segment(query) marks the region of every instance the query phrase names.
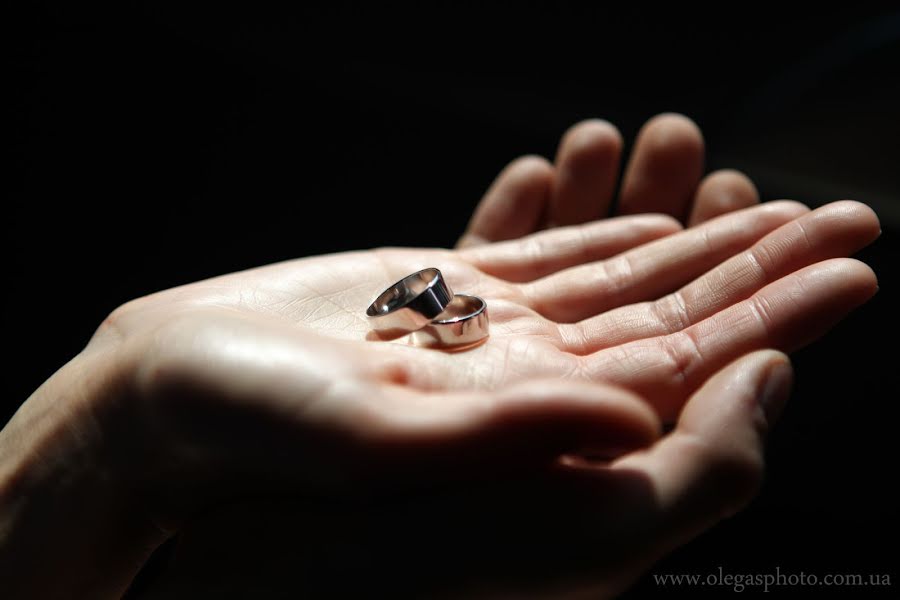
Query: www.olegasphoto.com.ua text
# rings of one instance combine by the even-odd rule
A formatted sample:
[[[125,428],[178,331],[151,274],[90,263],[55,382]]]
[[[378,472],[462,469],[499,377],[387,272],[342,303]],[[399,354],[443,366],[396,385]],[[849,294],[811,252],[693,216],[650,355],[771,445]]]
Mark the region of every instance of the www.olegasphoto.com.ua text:
[[[749,588],[759,588],[767,592],[774,587],[797,587],[812,586],[835,587],[888,587],[893,584],[889,573],[829,573],[819,574],[815,573],[782,571],[779,566],[772,572],[745,573],[737,572],[727,572],[720,566],[716,571],[704,574],[694,573],[671,574],[653,573],[652,578],[655,585],[673,587],[685,586],[689,587],[700,586],[729,588],[735,592],[741,592]]]

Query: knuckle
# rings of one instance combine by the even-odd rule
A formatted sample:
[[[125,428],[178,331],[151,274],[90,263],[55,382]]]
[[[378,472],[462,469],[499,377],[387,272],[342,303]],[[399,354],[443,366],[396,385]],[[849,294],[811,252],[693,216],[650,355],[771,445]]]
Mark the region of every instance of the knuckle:
[[[691,319],[687,311],[686,304],[683,299],[680,292],[675,292],[653,302],[649,305],[651,311],[655,316],[662,327],[665,334],[677,333],[691,325]]]
[[[125,336],[125,324],[139,309],[140,299],[135,299],[124,303],[112,310],[100,323],[92,337],[90,343],[95,343],[103,341],[121,341]]]
[[[189,349],[184,343],[179,343],[179,339],[199,339],[201,332],[196,330],[196,324],[186,317],[166,321],[153,330],[152,335],[140,336],[140,348],[138,355],[135,382],[141,392],[148,396],[166,396],[168,391],[184,379],[185,373],[189,371]]]
[[[734,456],[723,462],[721,467],[723,484],[722,485],[722,496],[725,501],[723,505],[723,516],[730,516],[744,508],[757,494],[761,488],[764,476],[764,469],[761,459],[745,455],[740,457]]]
[[[750,448],[741,446],[715,447],[704,445],[701,451],[705,467],[705,486],[717,500],[723,518],[730,516],[744,508],[758,493],[763,483],[765,470],[763,457],[757,448]]]

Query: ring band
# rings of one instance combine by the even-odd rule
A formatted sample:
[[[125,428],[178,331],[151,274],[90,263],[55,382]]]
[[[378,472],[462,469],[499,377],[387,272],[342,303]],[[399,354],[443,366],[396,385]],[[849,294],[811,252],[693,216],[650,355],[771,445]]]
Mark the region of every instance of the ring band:
[[[489,320],[486,302],[478,296],[457,293],[444,311],[428,324],[411,334],[411,340],[414,345],[429,348],[452,349],[456,350],[472,346],[486,339],[489,334]]]
[[[380,337],[399,337],[426,326],[436,317],[442,313],[455,296],[446,284],[440,271],[435,268],[425,268],[402,279],[382,292],[371,304],[366,311],[370,324]]]

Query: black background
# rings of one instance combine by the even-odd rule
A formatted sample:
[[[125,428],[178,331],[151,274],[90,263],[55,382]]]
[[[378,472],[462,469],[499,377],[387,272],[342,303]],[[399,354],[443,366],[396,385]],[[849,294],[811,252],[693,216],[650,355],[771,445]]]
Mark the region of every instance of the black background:
[[[753,506],[662,561],[656,572],[782,571],[896,574],[895,430],[898,420],[896,285],[900,209],[900,14],[855,8],[833,13],[710,12],[609,8],[512,8],[487,12],[477,4],[388,12],[384,9],[185,8],[174,1],[112,8],[40,5],[12,21],[17,31],[9,77],[12,165],[3,220],[4,289],[3,334],[11,355],[1,409],[7,418],[47,376],[83,347],[94,328],[109,311],[130,298],[206,277],[292,257],[380,245],[451,246],[492,177],[512,158],[528,152],[552,157],[561,132],[581,118],[603,117],[617,124],[629,142],[645,119],[661,111],[681,111],[698,121],[708,141],[708,168],[741,167],[756,181],[765,199],[790,197],[814,205],[850,197],[871,204],[882,218],[884,235],[862,256],[879,274],[881,291],[866,308],[852,315],[823,341],[795,355],[797,390],[771,441],[768,481]],[[645,578],[632,594],[661,591]]]

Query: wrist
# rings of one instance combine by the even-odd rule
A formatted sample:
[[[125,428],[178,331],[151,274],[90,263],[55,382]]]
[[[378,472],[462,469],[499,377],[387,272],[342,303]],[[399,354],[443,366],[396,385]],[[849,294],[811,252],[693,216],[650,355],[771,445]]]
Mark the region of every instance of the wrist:
[[[117,437],[114,399],[123,371],[117,361],[96,351],[82,353],[57,372],[28,399],[0,433],[0,597],[119,597],[153,548],[166,538],[143,514],[114,464],[115,449],[109,443]]]

